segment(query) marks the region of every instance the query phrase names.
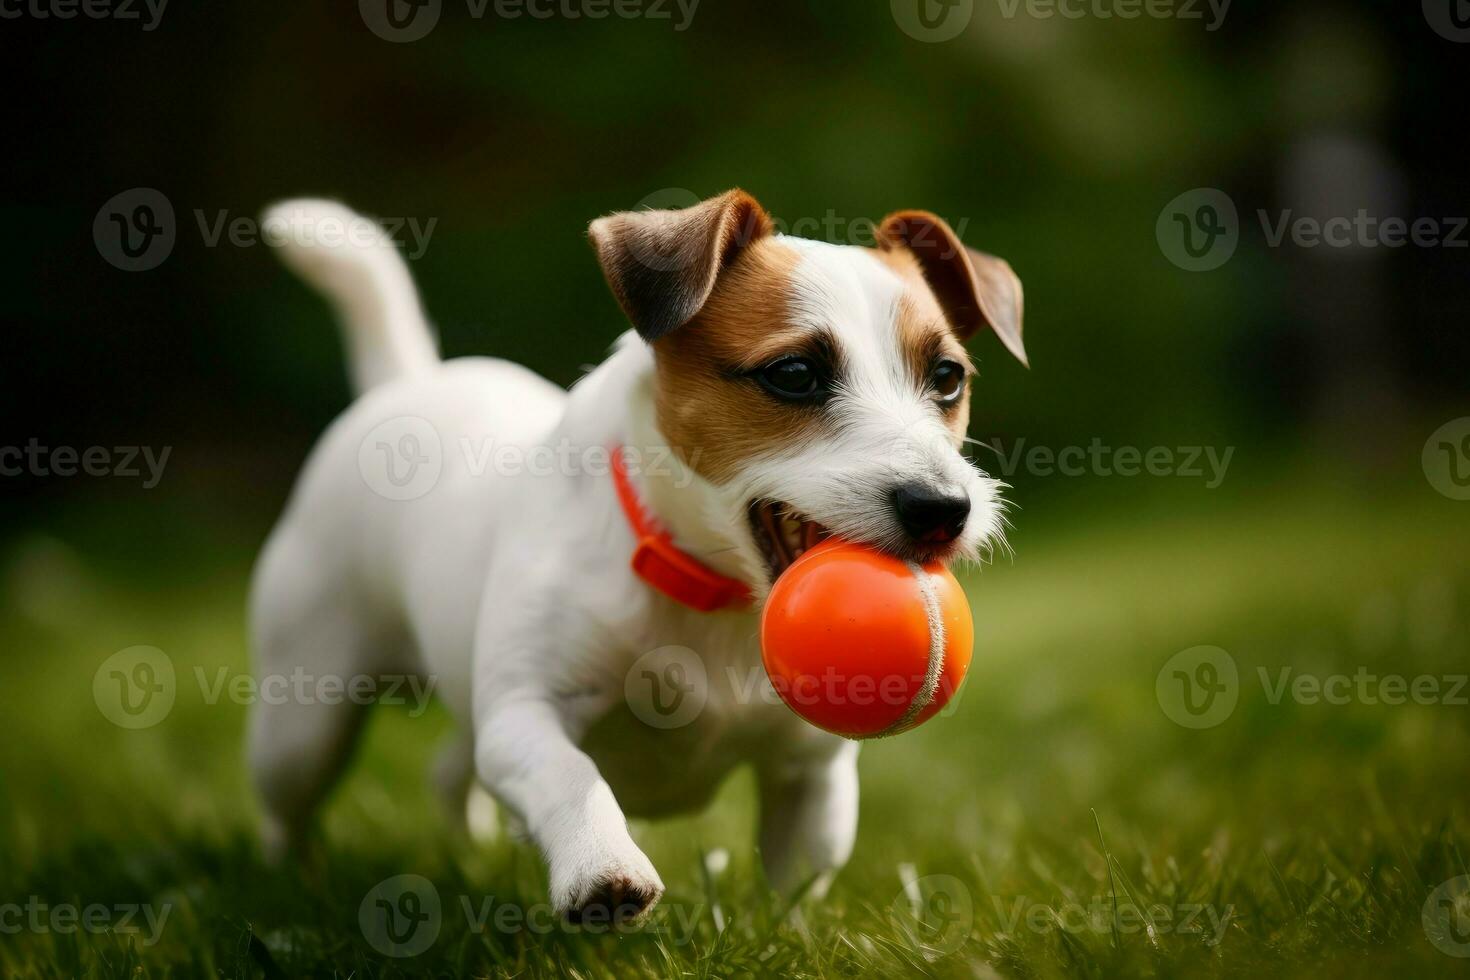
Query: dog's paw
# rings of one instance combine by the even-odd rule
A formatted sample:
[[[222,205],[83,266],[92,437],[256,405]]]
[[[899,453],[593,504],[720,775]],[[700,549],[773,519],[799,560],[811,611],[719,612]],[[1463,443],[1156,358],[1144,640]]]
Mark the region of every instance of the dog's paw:
[[[591,924],[613,924],[636,923],[648,915],[664,892],[664,886],[658,874],[646,857],[635,849],[636,858],[632,855],[609,862],[580,864],[575,870],[560,874],[553,868],[553,903],[559,912],[571,922]]]
[[[564,913],[568,920],[575,923],[636,923],[648,915],[661,896],[664,888],[657,882],[619,875],[594,887],[589,895],[573,903]]]

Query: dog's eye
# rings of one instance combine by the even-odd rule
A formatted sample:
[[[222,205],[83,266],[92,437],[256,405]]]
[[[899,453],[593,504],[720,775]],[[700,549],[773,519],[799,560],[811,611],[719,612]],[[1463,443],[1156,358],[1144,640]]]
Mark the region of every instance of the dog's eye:
[[[965,371],[958,363],[951,361],[942,361],[935,368],[931,376],[930,382],[941,404],[948,405],[957,402],[964,390]]]
[[[780,359],[760,369],[756,374],[757,379],[771,393],[785,400],[802,401],[812,399],[822,391],[822,376],[816,364],[807,358],[792,356]]]

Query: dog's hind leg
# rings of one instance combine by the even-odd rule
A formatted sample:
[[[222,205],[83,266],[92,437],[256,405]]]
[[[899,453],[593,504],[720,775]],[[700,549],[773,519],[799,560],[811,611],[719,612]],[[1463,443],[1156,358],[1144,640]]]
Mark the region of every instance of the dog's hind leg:
[[[369,707],[351,696],[354,677],[373,673],[383,657],[382,634],[361,604],[346,596],[340,580],[321,575],[287,542],[274,540],[257,573],[251,613],[258,691],[252,706],[248,738],[248,761],[263,807],[262,847],[268,860],[275,862],[301,847],[313,814],[336,780],[350,757]],[[331,695],[323,695],[322,680],[329,679]]]
[[[467,733],[455,732],[445,741],[436,754],[431,776],[447,820],[453,830],[462,833],[468,832],[467,819],[467,800],[474,778],[474,750],[472,737]]]
[[[524,837],[524,831],[510,814],[500,812],[499,806],[489,792],[476,780],[473,737],[469,734],[456,732],[442,745],[435,758],[432,777],[448,822],[453,830],[464,835],[477,844],[487,845],[498,840],[505,834],[513,837]]]

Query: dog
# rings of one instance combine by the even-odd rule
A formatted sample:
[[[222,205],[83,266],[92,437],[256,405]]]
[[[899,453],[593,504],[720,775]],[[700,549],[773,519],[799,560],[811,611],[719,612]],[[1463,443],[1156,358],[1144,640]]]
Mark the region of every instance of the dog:
[[[306,671],[322,678],[403,674],[432,678],[459,727],[437,766],[436,783],[459,813],[476,779],[543,854],[554,908],[573,920],[596,914],[627,922],[644,916],[665,890],[659,873],[630,835],[627,815],[654,817],[701,808],[734,766],[751,763],[760,789],[759,854],[770,886],[821,896],[854,848],[858,809],[857,743],[811,727],[781,703],[726,679],[759,671],[758,608],[773,582],[803,551],[831,533],[916,562],[980,559],[1004,538],[1001,487],[962,455],[973,369],[963,343],[987,328],[1023,363],[1021,284],[1006,261],[965,247],[942,219],[923,211],[898,212],[880,223],[874,246],[835,245],[777,234],[772,218],[750,194],[736,189],[683,210],[616,213],[591,222],[589,238],[611,291],[630,324],[602,363],[566,391],[516,364],[477,356],[441,361],[406,265],[383,235],[317,235],[325,225],[360,229],[367,221],[332,201],[293,200],[269,209],[262,224],[282,261],[325,295],[341,319],[357,398],[315,445],[254,570],[249,621],[258,672]],[[313,813],[345,763],[365,713],[361,703],[257,703],[250,722],[247,758],[263,807],[262,847],[277,861],[302,844]],[[690,650],[703,670],[702,711],[680,727],[646,724],[626,682],[641,657],[660,649]],[[483,466],[487,446],[500,462],[556,446],[575,448],[552,467]]]

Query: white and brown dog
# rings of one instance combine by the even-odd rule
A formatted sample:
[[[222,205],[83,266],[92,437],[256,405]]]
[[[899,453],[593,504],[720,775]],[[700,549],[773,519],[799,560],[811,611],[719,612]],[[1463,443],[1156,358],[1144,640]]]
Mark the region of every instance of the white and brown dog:
[[[965,248],[940,218],[904,211],[882,222],[876,248],[832,245],[775,234],[771,218],[749,194],[735,190],[684,210],[613,214],[591,223],[590,236],[610,287],[634,328],[568,393],[514,363],[480,357],[440,361],[405,265],[386,239],[313,234],[327,221],[345,227],[366,221],[330,201],[292,201],[272,209],[263,224],[284,261],[327,295],[341,313],[358,397],[316,445],[255,570],[250,620],[259,671],[345,677],[408,672],[432,678],[461,727],[438,776],[459,805],[474,775],[525,829],[546,857],[553,903],[565,913],[638,917],[662,895],[661,877],[630,835],[625,814],[657,815],[699,808],[736,764],[753,763],[760,787],[760,855],[772,886],[823,891],[854,845],[858,807],[857,744],[812,728],[780,703],[717,680],[759,668],[756,609],[777,575],[812,542],[830,532],[914,560],[978,558],[1001,534],[999,487],[961,456],[972,370],[962,343],[986,326],[1021,360],[1022,287],[1005,261]],[[259,703],[250,724],[249,760],[264,803],[266,850],[280,855],[296,844],[350,751],[363,714],[356,703]],[[671,645],[695,650],[711,679],[699,717],[677,729],[641,723],[627,702],[625,676],[642,654]],[[489,473],[483,449],[500,459],[552,446],[576,448],[556,466]],[[568,465],[614,446],[659,466]],[[387,459],[425,467],[386,486],[370,470]]]

